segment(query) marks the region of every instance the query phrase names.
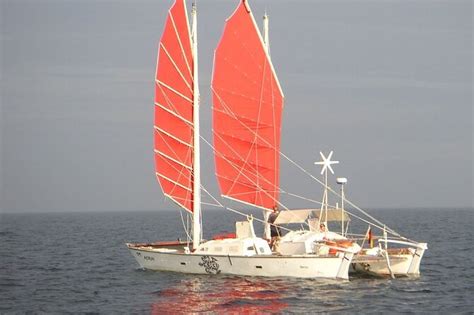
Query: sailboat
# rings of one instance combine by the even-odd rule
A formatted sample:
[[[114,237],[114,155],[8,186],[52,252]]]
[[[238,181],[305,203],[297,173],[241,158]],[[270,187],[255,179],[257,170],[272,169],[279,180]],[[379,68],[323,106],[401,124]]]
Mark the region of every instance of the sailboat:
[[[281,122],[284,96],[269,54],[268,37],[268,19],[264,17],[264,36],[261,35],[247,0],[241,0],[233,13],[226,21],[222,37],[215,51],[213,76],[211,87],[213,98],[213,148],[217,179],[222,197],[263,210],[264,235],[260,237],[255,234],[253,216],[247,215],[245,220],[235,222],[235,235],[208,240],[202,240],[199,99],[196,6],[192,11],[192,25],[190,29],[184,0],[176,0],[169,11],[160,42],[155,80],[156,84],[154,141],[156,175],[165,196],[192,216],[192,241],[163,241],[151,243],[126,243],[129,249],[141,267],[146,269],[198,274],[224,274],[254,276],[347,279],[352,259],[360,249],[359,245],[334,232],[323,231],[319,228],[290,231],[272,241],[271,229],[284,224],[302,224],[315,219],[318,224],[327,224],[330,212],[326,207],[318,212],[313,209],[278,211],[284,205],[279,201],[280,183],[280,144]]]
[[[337,178],[336,182],[341,188],[340,193],[338,193],[328,186],[328,170],[334,174],[331,164],[338,164],[340,161],[332,161],[333,150],[327,158],[321,151],[320,154],[323,161],[314,163],[324,166],[320,174],[324,174],[324,183],[319,182],[324,186],[323,201],[322,205],[326,208],[326,217],[329,213],[333,213],[331,222],[338,222],[342,232],[336,234],[336,238],[342,236],[358,242],[360,241],[361,250],[355,255],[351,264],[350,274],[362,274],[370,276],[382,277],[389,276],[393,278],[408,276],[419,276],[421,260],[428,247],[427,243],[414,241],[403,236],[378,220],[346,198],[344,188],[347,183],[347,178],[341,177]],[[365,234],[348,233],[349,227],[351,223],[351,218],[355,218],[364,223],[368,224],[368,228]],[[336,206],[328,212],[328,193],[331,192],[340,197],[341,207],[336,202]],[[352,208],[350,212],[345,208],[345,203],[349,203]],[[380,231],[382,235],[376,236],[376,230]]]

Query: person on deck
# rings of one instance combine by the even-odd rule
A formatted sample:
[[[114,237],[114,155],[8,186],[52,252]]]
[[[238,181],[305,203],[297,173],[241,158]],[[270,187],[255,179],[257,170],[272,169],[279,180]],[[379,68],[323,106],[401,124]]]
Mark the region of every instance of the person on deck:
[[[321,223],[320,226],[320,232],[326,232],[326,227],[324,223]]]
[[[281,230],[279,226],[274,225],[274,223],[279,214],[279,211],[276,205],[273,209],[274,210],[270,215],[268,221],[270,224],[270,232],[271,237],[270,246],[272,248],[274,244],[279,238],[281,235]]]

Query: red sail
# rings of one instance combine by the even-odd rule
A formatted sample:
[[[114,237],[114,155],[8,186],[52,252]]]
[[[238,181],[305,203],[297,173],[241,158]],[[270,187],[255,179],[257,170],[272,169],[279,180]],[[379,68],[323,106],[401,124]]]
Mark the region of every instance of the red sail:
[[[193,203],[193,108],[193,59],[189,26],[184,0],[176,0],[169,11],[162,37],[159,44],[157,65],[155,81],[155,92],[154,142],[156,175],[165,195],[192,213]]]
[[[213,129],[215,153],[216,172],[221,192],[224,196],[267,209],[271,209],[278,204],[279,194],[279,163],[281,120],[283,104],[283,94],[271,62],[252,14],[245,0],[243,0],[231,17],[227,20],[221,40],[215,52],[212,84],[213,102]]]

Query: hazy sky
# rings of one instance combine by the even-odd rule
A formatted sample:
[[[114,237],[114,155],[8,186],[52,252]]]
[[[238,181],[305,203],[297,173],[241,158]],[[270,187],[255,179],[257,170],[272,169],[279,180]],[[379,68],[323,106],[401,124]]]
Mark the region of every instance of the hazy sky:
[[[342,163],[335,166],[336,175],[348,177],[347,193],[349,198],[363,207],[473,207],[473,127],[472,76],[473,66],[472,1],[382,1],[312,1],[254,0],[249,2],[259,23],[265,9],[270,17],[270,35],[272,59],[286,97],[283,120],[282,150],[315,175],[320,171],[312,163],[319,158],[319,151],[334,150],[334,158]],[[1,0],[1,184],[0,207],[4,211],[152,210],[174,208],[162,195],[153,170],[153,110],[154,76],[157,44],[171,0],[138,1],[40,0]],[[213,54],[226,20],[239,1],[199,0],[199,42],[203,132],[210,140],[210,81]],[[282,162],[281,183],[285,190],[316,198],[321,196],[321,187],[307,180],[287,163]],[[203,167],[203,184],[217,195],[213,162],[209,149],[204,148]]]

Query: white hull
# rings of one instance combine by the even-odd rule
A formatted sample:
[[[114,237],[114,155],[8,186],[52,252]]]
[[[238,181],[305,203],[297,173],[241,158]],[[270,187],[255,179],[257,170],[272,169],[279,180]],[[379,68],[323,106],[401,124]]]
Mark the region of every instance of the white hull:
[[[183,251],[178,251],[166,252],[166,249],[158,249],[150,247],[127,244],[130,251],[142,268],[151,270],[168,271],[195,274],[223,274],[249,276],[280,277],[317,278],[348,279],[348,272],[354,254],[349,252],[323,256],[313,255],[293,255],[289,256],[275,255],[239,256],[187,253]]]
[[[395,277],[406,276],[420,276],[420,266],[423,255],[427,245],[422,242],[418,248],[407,249],[408,253],[399,254],[393,253],[389,253],[389,264],[387,263],[387,259],[383,256],[356,256],[351,265],[350,271],[353,272],[364,273],[369,275],[384,276],[389,276],[393,274]]]

